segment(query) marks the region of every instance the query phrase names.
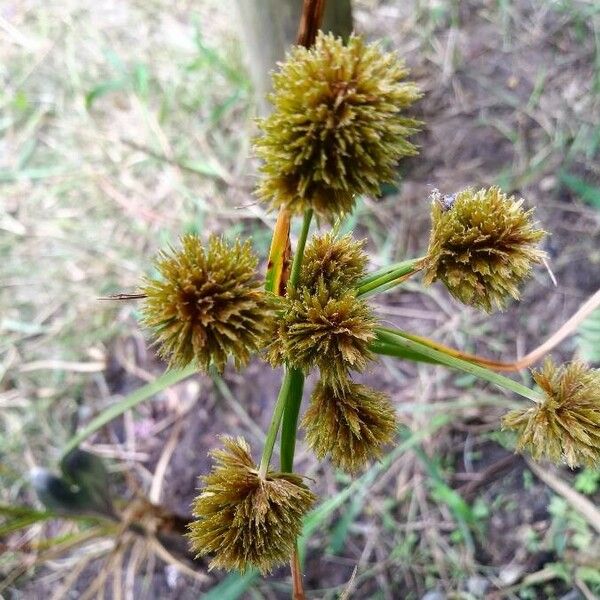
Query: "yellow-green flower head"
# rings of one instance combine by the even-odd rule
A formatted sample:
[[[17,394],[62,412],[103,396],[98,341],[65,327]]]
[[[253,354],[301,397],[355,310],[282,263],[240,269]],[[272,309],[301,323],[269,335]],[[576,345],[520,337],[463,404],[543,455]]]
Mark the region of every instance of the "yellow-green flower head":
[[[318,367],[323,378],[335,386],[345,386],[348,370],[363,371],[372,357],[368,347],[375,336],[374,330],[376,322],[371,310],[365,302],[357,298],[354,292],[347,292],[339,296],[331,292],[321,281],[315,294],[306,289],[301,289],[285,298],[284,312],[279,322],[276,339],[269,348],[269,360],[275,365],[284,362],[307,373],[314,367]]]
[[[332,231],[320,236],[314,236],[305,249],[298,287],[303,287],[312,291],[316,291],[321,280],[330,289],[348,290],[354,287],[357,283],[366,274],[367,256],[363,249],[363,242],[355,241],[350,234],[338,238]]]
[[[509,197],[496,187],[476,191],[468,189],[449,197],[442,197],[436,190],[432,199],[432,227],[428,252],[425,262],[425,283],[430,284],[440,279],[455,298],[464,303],[491,312],[494,307],[504,308],[510,296],[518,300],[520,284],[531,275],[533,264],[541,262],[545,254],[537,246],[546,234],[533,222],[533,210],[525,211],[522,206],[523,201]]]
[[[336,389],[321,381],[317,385],[312,395],[310,405],[303,418],[302,425],[306,430],[306,441],[320,460],[329,455],[333,464],[350,473],[354,473],[363,467],[368,461],[380,458],[382,454],[382,446],[391,441],[397,428],[397,421],[393,405],[387,395],[366,386],[350,382],[342,389]]]
[[[510,411],[503,419],[503,427],[518,432],[517,451],[527,450],[537,460],[543,456],[557,463],[563,460],[572,468],[583,464],[595,468],[600,466],[600,369],[591,369],[579,361],[558,367],[548,358],[542,369],[533,373],[533,377],[544,393],[544,398],[532,407]]]
[[[245,572],[248,568],[258,568],[263,574],[289,561],[302,527],[302,520],[315,501],[315,497],[298,475],[287,473],[275,473],[270,470],[264,479],[260,477],[251,457],[248,444],[241,438],[223,437],[224,449],[210,452],[216,462],[210,474],[202,478],[204,486],[192,506],[194,516],[198,519],[190,524],[189,537],[193,551],[199,556],[209,554],[215,555],[209,566]]]
[[[181,249],[161,252],[155,262],[160,278],[147,278],[141,290],[146,296],[143,306],[143,323],[153,331],[161,356],[169,361],[170,366],[182,367],[194,361],[205,371],[212,362],[221,371],[224,367],[228,356],[233,356],[237,367],[246,364],[251,354],[261,348],[270,329],[273,316],[272,300],[263,290],[255,272],[257,261],[248,242],[229,245],[219,237],[212,236],[206,249],[198,237],[188,234],[181,239]]]
[[[255,141],[256,152],[264,161],[258,195],[276,207],[285,206],[297,214],[311,207],[319,214],[330,219],[353,208],[356,195],[377,195],[381,183],[393,181],[395,177],[394,167],[401,157],[417,154],[416,149],[406,138],[419,130],[420,122],[406,116],[405,112],[421,95],[416,85],[405,80],[409,72],[394,53],[385,53],[376,45],[366,45],[360,37],[351,36],[347,44],[330,34],[319,33],[315,44],[309,49],[300,46],[292,49],[278,72],[273,75],[272,114],[258,124],[264,135]]]

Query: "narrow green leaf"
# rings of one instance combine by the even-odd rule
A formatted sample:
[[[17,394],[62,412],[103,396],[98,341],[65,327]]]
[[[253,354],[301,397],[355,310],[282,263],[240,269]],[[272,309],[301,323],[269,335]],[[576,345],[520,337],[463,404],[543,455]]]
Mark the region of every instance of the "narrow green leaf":
[[[470,373],[478,378],[489,382],[501,388],[507,389],[535,402],[540,400],[539,394],[533,390],[513,380],[485,368],[462,359],[456,358],[405,336],[411,334],[406,334],[400,330],[388,328],[377,328],[377,341],[383,342],[390,351],[396,346],[399,358],[404,358],[406,351],[412,351],[419,355],[425,356],[439,363],[454,369]]]
[[[422,261],[424,257],[420,257],[397,263],[379,270],[365,277],[357,285],[357,296],[370,296],[376,293],[381,293],[399,285],[399,280],[410,274],[419,270],[419,265]]]
[[[585,202],[600,209],[600,187],[594,186],[588,183],[584,180],[567,172],[562,172],[560,175],[560,181]]]
[[[250,587],[258,577],[259,573],[254,570],[250,570],[243,574],[237,573],[233,573],[227,576],[224,580],[207,592],[205,592],[201,595],[202,600],[236,600],[242,596]]]
[[[54,513],[50,511],[39,511],[26,506],[20,506],[0,505],[0,517],[3,517],[0,527],[0,536],[4,536],[27,527],[35,523],[42,522],[55,517]]]
[[[145,400],[175,384],[189,377],[198,371],[195,365],[190,365],[183,370],[169,370],[159,377],[153,382],[141,387],[118,402],[110,406],[98,415],[86,426],[79,432],[69,440],[63,450],[62,456],[65,456],[94,433],[107,424],[127,411],[133,408]]]
[[[85,96],[85,106],[87,110],[90,110],[95,102],[102,97],[110,93],[123,90],[127,87],[127,83],[126,79],[114,79],[112,80],[106,81],[99,84],[92,88]]]

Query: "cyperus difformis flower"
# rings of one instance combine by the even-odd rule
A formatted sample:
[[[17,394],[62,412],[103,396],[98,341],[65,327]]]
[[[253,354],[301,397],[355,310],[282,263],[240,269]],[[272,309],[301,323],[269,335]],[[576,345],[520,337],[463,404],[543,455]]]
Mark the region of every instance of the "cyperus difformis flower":
[[[394,409],[388,395],[363,385],[357,384],[349,381],[343,389],[336,389],[321,381],[317,385],[312,395],[310,405],[303,418],[302,425],[306,430],[306,441],[320,460],[328,454],[335,465],[348,472],[353,473],[360,469],[370,460],[380,458],[382,454],[382,446],[392,440],[397,424]]]
[[[535,460],[544,456],[555,462],[563,460],[572,468],[582,464],[593,468],[600,466],[600,369],[591,369],[578,361],[558,367],[549,358],[541,370],[532,372],[534,379],[544,393],[544,398],[530,408],[518,409],[510,412],[503,418],[503,427],[517,431],[519,435],[516,450],[527,450]]]
[[[314,293],[302,288],[291,292],[285,300],[283,313],[278,324],[276,339],[269,348],[269,359],[274,366],[284,361],[291,366],[307,373],[314,367],[318,367],[321,373],[321,377],[334,386],[345,386],[349,370],[363,371],[372,357],[368,346],[375,336],[374,330],[376,323],[371,310],[365,302],[357,298],[355,292],[346,292],[337,296],[321,281]]]
[[[352,210],[357,194],[377,195],[380,183],[392,181],[395,177],[394,167],[401,157],[416,154],[416,148],[406,138],[418,130],[420,122],[406,116],[405,109],[412,105],[421,95],[415,84],[406,81],[408,71],[394,53],[383,53],[377,45],[366,45],[360,37],[351,36],[346,46],[339,38],[320,33],[313,48],[295,47],[273,77],[274,92],[269,96],[274,108],[270,116],[258,123],[263,135],[255,143],[257,153],[264,161],[258,194],[274,207],[285,206],[298,214],[310,207],[327,219]]]
[[[250,354],[260,349],[269,330],[273,315],[272,300],[263,290],[255,274],[257,260],[248,242],[229,245],[219,237],[212,236],[206,249],[199,238],[193,235],[182,237],[180,249],[161,253],[155,262],[161,278],[147,278],[141,290],[146,296],[143,307],[143,323],[153,331],[161,356],[168,360],[171,366],[182,367],[193,361],[206,370],[211,362],[219,369],[223,369],[228,356],[232,356],[237,366],[244,365],[248,361]]]
[[[264,479],[260,477],[251,457],[247,443],[241,438],[223,437],[224,449],[211,451],[216,464],[210,474],[202,478],[204,486],[193,504],[193,515],[199,519],[190,524],[189,538],[193,549],[199,555],[214,554],[210,566],[230,570],[235,569],[241,571],[254,567],[265,573],[289,560],[302,526],[302,519],[314,502],[315,497],[299,476],[289,473],[276,473],[269,471]]]
[[[544,254],[537,246],[546,234],[533,223],[533,210],[525,211],[522,206],[523,201],[508,197],[496,187],[476,191],[468,189],[448,198],[434,191],[432,206],[432,227],[428,252],[425,262],[425,283],[430,284],[439,279],[445,284],[451,294],[463,303],[481,308],[489,312],[495,307],[503,308],[509,297],[519,298],[519,285],[530,276],[533,264],[541,262]]]
[[[305,249],[299,282],[299,287],[308,289],[313,292],[317,290],[319,282],[323,281],[330,290],[336,289],[342,291],[350,290],[366,274],[367,256],[363,249],[363,243],[353,239],[351,235],[337,236],[330,231],[325,234],[314,236]]]

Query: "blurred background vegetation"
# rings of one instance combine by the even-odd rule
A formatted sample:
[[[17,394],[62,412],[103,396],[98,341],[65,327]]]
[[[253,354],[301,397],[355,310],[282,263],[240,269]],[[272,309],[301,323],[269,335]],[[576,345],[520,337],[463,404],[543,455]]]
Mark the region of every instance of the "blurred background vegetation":
[[[57,471],[62,449],[73,434],[110,406],[123,406],[132,393],[164,372],[138,325],[136,303],[98,301],[99,296],[134,291],[156,251],[188,232],[220,231],[230,238],[251,236],[264,262],[275,217],[252,197],[257,165],[251,152],[255,116],[262,110],[258,60],[268,63],[273,44],[259,44],[233,3],[204,0],[161,1],[4,0],[0,8],[0,498],[0,592],[10,598],[281,598],[289,597],[290,584],[285,569],[266,579],[223,575],[132,538],[125,540],[85,520],[43,519],[9,510],[17,506],[43,509],[29,482],[34,467]],[[449,299],[442,289],[411,283],[406,291],[377,298],[378,313],[405,328],[471,351],[506,360],[525,354],[557,328],[600,283],[600,5],[593,0],[354,0],[354,30],[401,53],[425,95],[414,113],[427,124],[418,139],[421,155],[402,163],[397,186],[387,188],[379,201],[364,197],[346,227],[369,240],[372,268],[421,253],[427,244],[431,188],[450,194],[468,185],[496,184],[525,198],[550,236],[547,246],[556,286],[545,269],[538,270],[522,301],[490,319]],[[347,585],[352,598],[523,598],[590,599],[600,597],[600,473],[535,467],[512,453],[511,439],[498,432],[499,415],[516,401],[446,370],[383,359],[368,375],[393,396],[407,429],[389,455],[354,482],[299,448],[298,470],[314,478],[323,502],[307,524],[305,572],[310,598],[336,598]],[[186,517],[199,475],[208,470],[206,453],[219,433],[242,434],[259,448],[280,375],[256,361],[243,373],[195,377],[159,391],[91,436],[83,447],[104,460],[115,502],[128,510],[143,496]],[[600,362],[600,315],[595,314],[555,353],[565,361],[576,355]]]

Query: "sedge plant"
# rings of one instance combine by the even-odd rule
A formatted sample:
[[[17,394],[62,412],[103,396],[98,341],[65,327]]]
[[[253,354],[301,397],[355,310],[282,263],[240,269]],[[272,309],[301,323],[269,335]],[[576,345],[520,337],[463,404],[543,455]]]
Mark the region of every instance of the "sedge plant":
[[[211,567],[240,571],[255,568],[264,573],[292,560],[304,517],[316,500],[312,483],[294,471],[295,443],[302,429],[306,443],[319,460],[327,460],[353,476],[381,457],[384,447],[394,443],[398,422],[392,399],[382,391],[357,383],[354,378],[382,355],[437,364],[467,372],[523,397],[524,407],[506,414],[501,426],[517,433],[517,450],[571,466],[600,464],[600,372],[577,362],[559,367],[549,360],[532,375],[539,388],[529,388],[490,369],[485,361],[447,348],[412,333],[382,326],[368,298],[401,285],[420,273],[426,286],[440,282],[456,300],[489,313],[505,307],[545,257],[540,245],[546,235],[525,203],[495,187],[463,189],[446,196],[434,190],[431,199],[431,234],[426,254],[370,273],[364,242],[337,233],[336,227],[310,237],[313,220],[330,225],[352,212],[359,195],[376,195],[381,184],[393,181],[398,161],[419,151],[410,139],[422,126],[409,110],[422,96],[399,57],[353,35],[346,43],[332,35],[318,34],[312,47],[295,46],[273,76],[272,113],[257,123],[260,131],[253,147],[262,161],[256,195],[279,214],[266,275],[261,277],[249,241],[229,244],[220,238],[183,237],[179,245],[160,254],[155,263],[160,276],[144,280],[143,321],[153,336],[159,354],[173,366],[223,370],[228,360],[241,369],[253,355],[283,369],[283,377],[260,459],[256,461],[246,440],[225,436],[211,454],[214,462],[211,472],[202,475],[188,535],[194,553],[211,557]],[[302,221],[291,263],[286,261],[289,223],[294,217]],[[320,377],[301,416],[305,377],[315,371]],[[279,465],[273,465],[273,451],[278,437],[281,445]]]
[[[212,470],[202,474],[186,535],[193,555],[210,557],[210,567],[243,572],[254,568],[265,574],[286,563],[291,563],[295,597],[303,598],[296,550],[304,518],[316,501],[315,484],[293,469],[296,441],[301,436],[319,461],[328,461],[354,478],[397,440],[398,419],[392,399],[383,391],[358,383],[355,376],[369,368],[380,355],[444,366],[471,374],[523,398],[523,407],[506,414],[499,426],[516,433],[516,450],[566,465],[600,467],[600,372],[578,362],[557,366],[549,359],[532,375],[537,386],[529,387],[498,373],[512,366],[470,355],[410,332],[383,326],[369,299],[420,275],[425,285],[442,284],[456,300],[487,313],[506,307],[545,257],[541,244],[546,234],[522,201],[496,187],[470,188],[444,195],[434,190],[431,196],[431,234],[425,254],[371,272],[364,241],[339,233],[335,224],[352,212],[359,195],[376,196],[382,184],[394,181],[398,162],[419,152],[412,139],[423,125],[411,111],[422,95],[397,55],[354,35],[346,41],[317,32],[292,49],[273,77],[272,113],[260,121],[254,147],[261,164],[256,196],[278,214],[266,274],[259,273],[251,242],[187,235],[155,257],[155,273],[140,282],[142,322],[158,354],[173,368],[173,382],[197,371],[222,371],[229,365],[242,370],[253,357],[283,371],[279,392],[275,398],[263,448],[251,448],[245,439],[224,435],[212,452]],[[117,413],[92,423],[71,442],[68,451]],[[304,380],[312,372],[319,378],[303,410]],[[292,253],[289,246],[290,222],[300,221],[300,232]],[[326,231],[311,235],[311,227],[317,220]],[[279,463],[272,460],[277,440],[280,444]]]

